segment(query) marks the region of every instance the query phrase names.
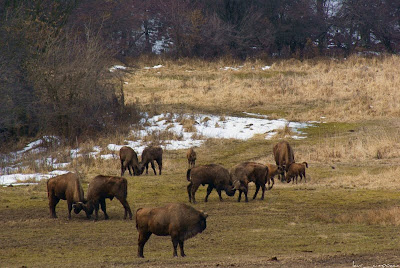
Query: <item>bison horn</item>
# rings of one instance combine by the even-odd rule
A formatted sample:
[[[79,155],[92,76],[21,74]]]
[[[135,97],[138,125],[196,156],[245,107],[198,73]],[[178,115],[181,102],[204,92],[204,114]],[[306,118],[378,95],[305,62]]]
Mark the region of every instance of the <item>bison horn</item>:
[[[206,219],[208,216],[208,214],[204,212],[202,212],[202,216]]]

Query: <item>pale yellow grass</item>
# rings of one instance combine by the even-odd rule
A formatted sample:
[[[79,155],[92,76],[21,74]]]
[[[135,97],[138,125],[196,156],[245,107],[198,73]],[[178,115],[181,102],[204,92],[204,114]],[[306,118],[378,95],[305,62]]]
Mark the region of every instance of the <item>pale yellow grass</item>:
[[[269,70],[260,70],[266,64],[261,61],[246,62],[242,63],[209,62],[190,60],[177,62],[163,61],[164,68],[145,70],[146,63],[139,63],[139,69],[131,76],[125,78],[129,82],[124,88],[127,102],[137,102],[142,105],[155,105],[170,104],[192,107],[194,103],[197,108],[218,111],[237,111],[250,110],[262,112],[274,116],[281,116],[283,112],[286,118],[300,120],[320,120],[320,116],[325,116],[327,121],[352,121],[384,117],[394,117],[400,115],[400,77],[395,73],[400,63],[400,56],[388,56],[387,57],[370,59],[357,57],[352,57],[346,60],[339,60],[331,59],[315,61],[303,61],[290,60],[273,63]],[[222,70],[227,66],[236,67],[243,66],[238,70]],[[284,107],[283,111],[277,107]]]
[[[390,190],[400,190],[400,167],[396,166],[392,167],[387,167],[378,172],[373,172],[369,170],[367,165],[364,170],[359,174],[357,175],[350,173],[348,175],[334,176],[326,178],[315,179],[315,176],[312,176],[313,180],[310,180],[310,185],[322,187],[344,188],[355,189],[370,189],[379,190],[383,189]],[[307,175],[312,174],[312,170],[310,165],[310,168],[306,171]]]
[[[323,221],[330,223],[332,222],[337,223],[341,223],[352,224],[356,223],[358,224],[379,225],[386,226],[390,225],[399,226],[400,224],[400,207],[395,206],[390,208],[371,209],[367,209],[354,213],[344,213],[336,215],[328,214],[319,214],[316,218]]]

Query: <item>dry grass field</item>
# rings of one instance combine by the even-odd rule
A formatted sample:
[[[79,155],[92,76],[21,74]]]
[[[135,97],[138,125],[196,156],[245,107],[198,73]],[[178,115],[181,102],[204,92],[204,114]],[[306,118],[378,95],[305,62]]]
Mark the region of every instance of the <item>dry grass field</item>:
[[[196,195],[198,203],[194,207],[208,212],[207,229],[185,243],[186,258],[172,258],[172,244],[169,238],[152,236],[144,249],[145,259],[137,258],[137,233],[134,221],[123,220],[123,207],[117,200],[107,201],[107,208],[110,219],[105,222],[102,211],[98,222],[88,221],[82,213],[67,220],[67,203],[61,200],[57,207],[58,219],[50,219],[45,181],[33,186],[0,188],[0,267],[268,267],[361,267],[389,264],[400,267],[400,89],[400,78],[397,74],[400,58],[395,56],[380,58],[351,57],[345,60],[324,59],[300,62],[293,60],[271,63],[258,61],[248,62],[223,62],[144,60],[134,63],[124,79],[125,100],[129,103],[136,103],[141,110],[153,115],[164,112],[183,113],[210,113],[222,116],[239,114],[244,111],[292,120],[320,122],[304,130],[308,138],[301,140],[288,139],[293,148],[297,162],[308,161],[307,183],[288,184],[277,181],[272,190],[266,192],[265,200],[256,199],[238,203],[237,198],[224,195],[221,203],[216,192],[211,193],[208,203],[204,203],[205,187],[201,187]],[[162,176],[147,175],[128,177],[128,200],[133,210],[173,202],[188,202],[186,190],[186,150],[165,151]],[[281,136],[266,141],[261,135],[246,141],[210,139],[196,150],[198,155],[197,164],[218,163],[230,168],[238,163],[249,160],[264,163],[273,163],[272,148]],[[89,181],[97,174],[119,175],[119,160],[77,159],[72,170],[81,173],[85,192]],[[89,148],[96,144],[121,143],[125,137],[104,137],[99,141],[92,141],[83,145]],[[146,68],[159,64],[164,66],[158,69]],[[250,185],[249,196],[254,193],[254,185]],[[267,70],[261,70],[265,65],[272,66]]]

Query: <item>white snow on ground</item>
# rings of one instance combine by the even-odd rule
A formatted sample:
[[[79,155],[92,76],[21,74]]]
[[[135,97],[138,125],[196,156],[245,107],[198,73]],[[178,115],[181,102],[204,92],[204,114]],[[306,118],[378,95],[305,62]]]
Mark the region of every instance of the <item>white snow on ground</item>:
[[[112,66],[109,70],[111,72],[113,72],[117,70],[118,69],[125,70],[127,67],[120,65],[116,65]]]
[[[148,144],[142,140],[147,136],[161,134],[166,132],[177,138],[172,140],[162,140],[161,145],[164,150],[175,150],[184,149],[201,146],[208,138],[235,139],[245,140],[250,139],[255,135],[264,135],[265,139],[269,139],[273,137],[278,129],[289,126],[294,134],[291,138],[296,139],[302,139],[306,137],[300,130],[312,124],[309,123],[290,122],[284,119],[271,120],[265,115],[244,112],[244,117],[230,116],[220,116],[201,114],[192,115],[170,114],[161,114],[147,119],[142,119],[141,124],[145,125],[142,130],[136,131],[132,131],[132,139],[125,140],[123,144],[109,144],[106,148],[114,153],[108,154],[102,154],[102,148],[96,145],[89,154],[85,154],[91,157],[105,159],[119,159],[119,149],[125,145],[132,147],[139,156]],[[7,167],[0,170],[0,185],[15,185],[26,180],[37,181],[68,172],[66,171],[56,170],[47,174],[23,174],[1,175],[14,172],[18,168]],[[13,154],[12,159],[18,160],[15,155],[21,155],[25,153],[33,153],[46,150],[40,147],[41,143],[50,137],[44,137],[43,139],[28,144],[24,149]],[[58,163],[56,159],[47,158],[38,161],[45,161],[46,166],[51,166],[55,169],[60,169],[67,168],[70,163]],[[184,120],[192,120],[195,122],[193,132],[186,132],[182,124]],[[79,148],[70,151],[71,158],[83,157]],[[53,140],[57,137],[51,137]],[[20,166],[17,170],[21,170]]]
[[[144,69],[158,69],[164,67],[163,65],[156,65],[152,67],[144,67]]]

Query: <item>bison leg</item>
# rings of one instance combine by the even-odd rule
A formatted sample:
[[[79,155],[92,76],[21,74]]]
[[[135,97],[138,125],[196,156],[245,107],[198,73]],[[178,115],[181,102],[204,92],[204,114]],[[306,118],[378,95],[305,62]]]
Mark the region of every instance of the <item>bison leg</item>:
[[[256,184],[256,190],[254,196],[253,197],[253,201],[255,199],[257,195],[260,188],[260,185],[258,184]]]
[[[109,217],[106,211],[106,203],[104,198],[100,200],[100,202],[101,208],[104,214],[105,218],[106,221],[107,219],[108,221]]]
[[[154,175],[158,175],[156,173],[154,161],[151,161],[150,163],[152,168],[154,172]]]
[[[214,187],[212,186],[214,185],[209,185],[207,188],[207,193],[205,198],[205,202],[209,201],[208,200],[208,198]]]
[[[139,232],[138,243],[138,257],[144,258],[143,252],[145,243],[147,242],[151,235],[151,232]]]
[[[158,165],[159,169],[159,175],[161,175],[162,167],[162,159],[157,159],[156,161]]]
[[[247,195],[248,191],[246,189],[244,192],[245,198],[245,202],[248,202],[248,196]]]
[[[274,183],[274,179],[272,176],[272,179],[271,177],[269,181],[268,179],[268,189],[266,190],[271,190],[273,187]],[[272,181],[271,187],[270,185],[270,181]]]
[[[134,176],[134,170],[131,164],[128,164],[128,169],[130,176]]]
[[[191,193],[192,185],[193,185],[191,181],[187,187],[187,189],[189,200],[190,204],[191,202],[192,197],[191,199]]]
[[[242,194],[243,191],[239,189],[238,202],[240,202]]]
[[[182,258],[183,257],[185,257],[186,256],[184,252],[184,241],[180,240],[179,243],[180,250]]]
[[[67,199],[68,211],[68,219],[72,219],[71,218],[72,205],[73,205],[72,201],[68,201]]]
[[[221,193],[222,195],[222,190],[218,189],[217,190],[219,197],[220,201],[223,201],[222,197]]]
[[[191,189],[192,203],[195,204],[196,202],[195,198],[195,194],[199,186],[200,185],[195,184],[197,185],[192,185]]]
[[[124,218],[125,219],[127,218],[127,214],[129,213],[129,217],[131,221],[132,219],[132,213],[129,205],[127,201],[125,200],[127,199],[117,199],[120,201],[124,208],[125,209]]]
[[[125,170],[124,166],[124,162],[125,161],[121,160],[121,178],[124,174]]]
[[[260,200],[264,200],[264,196],[266,188],[264,183],[263,185],[262,183],[261,187],[262,191],[262,195]]]
[[[97,221],[98,219],[99,204],[99,201],[95,201],[94,204],[95,215],[95,219],[93,220]]]
[[[57,218],[56,212],[55,210],[56,206],[58,203],[60,199],[53,196],[52,196],[49,201],[50,217],[53,218]]]

